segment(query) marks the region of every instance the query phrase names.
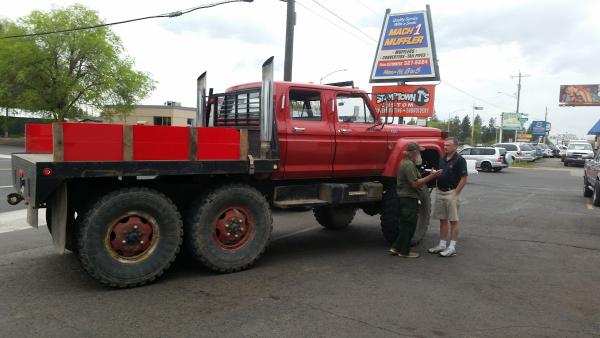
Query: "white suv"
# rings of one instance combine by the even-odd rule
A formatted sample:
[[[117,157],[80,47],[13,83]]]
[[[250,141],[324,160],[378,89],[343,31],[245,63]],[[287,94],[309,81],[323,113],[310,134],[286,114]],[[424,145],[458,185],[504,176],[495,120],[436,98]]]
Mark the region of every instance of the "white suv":
[[[498,147],[475,147],[471,148],[465,149],[458,153],[467,160],[475,160],[476,164],[476,168],[479,168],[483,171],[492,171],[498,172],[505,168],[507,168],[512,161],[512,155],[508,154],[506,149]]]
[[[594,157],[594,153],[590,143],[586,142],[573,142],[573,141],[569,143],[566,151],[564,161],[564,166],[568,166],[570,163],[581,164],[585,164],[586,160],[590,160]]]
[[[532,162],[536,160],[536,151],[533,147],[526,143],[499,143],[492,146],[493,147],[500,147],[506,149],[508,153],[512,155],[514,159],[521,161],[525,161]]]

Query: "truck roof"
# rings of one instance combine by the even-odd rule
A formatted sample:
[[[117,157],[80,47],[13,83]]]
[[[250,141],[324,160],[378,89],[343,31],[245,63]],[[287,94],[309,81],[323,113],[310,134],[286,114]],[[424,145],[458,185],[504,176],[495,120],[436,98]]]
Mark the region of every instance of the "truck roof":
[[[317,90],[328,90],[348,92],[357,93],[364,93],[364,90],[358,88],[344,87],[328,85],[308,83],[291,82],[281,81],[274,81],[274,86],[282,88],[296,87],[313,88]],[[260,82],[252,82],[238,85],[227,88],[226,92],[241,90],[256,88],[260,88],[262,83]]]

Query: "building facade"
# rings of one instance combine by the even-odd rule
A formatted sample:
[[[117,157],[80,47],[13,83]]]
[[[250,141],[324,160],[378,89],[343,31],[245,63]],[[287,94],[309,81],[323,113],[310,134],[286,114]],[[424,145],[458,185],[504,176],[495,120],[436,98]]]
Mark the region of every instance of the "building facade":
[[[182,107],[180,103],[176,102],[168,101],[163,105],[137,105],[126,117],[114,116],[109,119],[103,119],[104,123],[124,124],[131,125],[137,124],[152,125],[179,126],[193,126],[196,113],[196,108],[186,107]]]

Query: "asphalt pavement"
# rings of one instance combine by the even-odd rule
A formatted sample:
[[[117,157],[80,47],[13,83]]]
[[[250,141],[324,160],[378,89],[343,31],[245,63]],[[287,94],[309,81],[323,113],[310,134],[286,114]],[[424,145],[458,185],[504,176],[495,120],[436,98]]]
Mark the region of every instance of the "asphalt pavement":
[[[590,200],[582,196],[582,168],[547,165],[543,168],[529,169],[510,168],[499,173],[481,173],[471,176],[462,196],[461,229],[457,258],[443,258],[427,254],[426,249],[438,242],[437,227],[433,222],[423,244],[415,249],[423,254],[420,259],[410,260],[389,256],[379,228],[379,218],[359,213],[350,227],[343,231],[329,231],[318,226],[310,212],[275,212],[273,240],[264,256],[253,269],[233,274],[215,274],[197,266],[183,255],[165,276],[155,283],[141,288],[116,290],[103,287],[86,275],[72,253],[61,256],[55,253],[45,228],[0,233],[0,337],[27,336],[69,337],[74,336],[132,336],[315,337],[319,336],[354,337],[591,337],[600,335],[600,208],[591,206]]]

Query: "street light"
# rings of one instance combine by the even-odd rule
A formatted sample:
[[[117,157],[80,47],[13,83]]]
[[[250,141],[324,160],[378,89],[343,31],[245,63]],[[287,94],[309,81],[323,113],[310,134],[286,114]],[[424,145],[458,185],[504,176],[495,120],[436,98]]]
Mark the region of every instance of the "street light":
[[[323,79],[324,79],[331,75],[335,73],[345,71],[349,71],[346,69],[340,69],[333,71],[320,78],[320,84],[322,84]]]

